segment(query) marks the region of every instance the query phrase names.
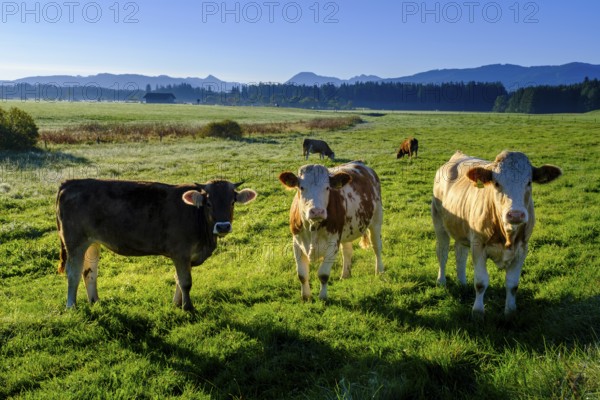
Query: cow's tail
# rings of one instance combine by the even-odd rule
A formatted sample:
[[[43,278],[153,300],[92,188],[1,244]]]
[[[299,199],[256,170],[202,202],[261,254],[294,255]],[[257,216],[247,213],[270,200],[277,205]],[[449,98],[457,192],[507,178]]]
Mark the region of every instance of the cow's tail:
[[[60,261],[59,259],[58,272],[59,274],[63,274],[65,273],[66,255],[67,255],[66,248],[62,239],[61,237],[60,241],[61,241]]]
[[[60,194],[61,190],[59,189],[56,202],[56,216],[57,228],[59,236],[61,248],[60,253],[60,257],[57,271],[60,274],[64,274],[66,269],[65,264],[66,264],[67,254],[66,247],[63,239],[62,232],[62,226],[60,218],[59,199]]]
[[[369,231],[366,231],[361,238],[359,244],[362,249],[367,249],[371,247],[372,245],[369,235]]]

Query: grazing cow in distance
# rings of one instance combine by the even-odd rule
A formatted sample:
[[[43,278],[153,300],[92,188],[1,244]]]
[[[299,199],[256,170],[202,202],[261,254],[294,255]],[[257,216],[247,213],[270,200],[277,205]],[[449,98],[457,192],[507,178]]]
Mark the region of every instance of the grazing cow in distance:
[[[304,301],[312,297],[309,282],[309,263],[321,261],[318,274],[321,283],[319,299],[327,299],[327,285],[332,267],[339,249],[342,249],[343,259],[342,279],[351,276],[352,241],[362,236],[361,247],[373,246],[376,258],[376,273],[381,273],[385,270],[381,258],[381,232],[383,217],[380,182],[379,178],[373,170],[361,162],[353,162],[329,169],[321,165],[305,165],[299,169],[298,175],[291,172],[282,172],[278,178],[287,188],[296,190],[290,211],[290,227],[293,237],[293,252],[296,260],[297,272],[301,285],[301,294]]]
[[[449,161],[436,172],[431,210],[437,240],[436,251],[439,264],[438,283],[444,285],[446,281],[445,268],[448,256],[450,237],[454,238],[458,280],[462,285],[466,285],[466,264],[469,248],[473,259],[476,296],[472,310],[475,317],[482,317],[484,312],[484,295],[489,283],[486,260],[491,258],[499,268],[505,270],[505,284],[506,288],[505,315],[510,316],[516,309],[516,294],[523,264],[528,251],[528,242],[533,230],[535,219],[532,195],[532,183],[548,183],[561,176],[562,172],[558,167],[547,165],[538,168],[533,166],[524,153],[503,151],[491,162],[468,156],[457,151]]]
[[[173,302],[187,311],[194,309],[189,295],[192,284],[191,267],[202,264],[215,250],[218,238],[226,235],[232,231],[234,203],[244,204],[253,201],[257,194],[252,189],[236,190],[240,184],[219,180],[198,184],[176,186],[153,182],[142,182],[83,179],[65,181],[59,188],[56,204],[58,232],[61,240],[61,256],[59,272],[66,272],[68,280],[67,308],[73,307],[76,303],[77,290],[82,276],[86,287],[88,299],[92,304],[98,300],[97,283],[100,244],[118,254],[128,256],[162,255],[172,259],[176,269],[176,288]]]
[[[397,159],[401,159],[404,155],[408,155],[411,159],[413,156],[417,157],[418,149],[418,141],[415,137],[411,137],[404,140],[397,151]]]
[[[308,138],[303,141],[303,155],[307,161],[310,153],[319,153],[322,160],[325,156],[330,158],[333,162],[335,157],[335,153],[331,149],[328,144],[324,141],[315,139],[308,139]]]

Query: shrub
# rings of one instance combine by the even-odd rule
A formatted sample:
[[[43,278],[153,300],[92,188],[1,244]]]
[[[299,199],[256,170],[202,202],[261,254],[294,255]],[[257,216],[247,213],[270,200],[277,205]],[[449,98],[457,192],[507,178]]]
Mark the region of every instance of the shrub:
[[[204,137],[209,137],[228,138],[237,139],[242,137],[242,129],[240,125],[236,122],[231,120],[225,120],[218,122],[212,122],[205,126],[201,131],[201,135]]]
[[[52,130],[42,131],[39,138],[47,143],[62,144],[91,143],[102,143],[137,142],[148,141],[153,138],[157,138],[161,140],[165,137],[181,137],[194,136],[198,134],[198,127],[191,125],[163,123],[148,123],[144,122],[136,123],[115,123],[103,124],[96,122],[89,122],[71,126],[67,126],[57,130]]]
[[[38,128],[33,119],[30,115],[22,110],[13,107],[7,112],[0,107],[0,149],[19,150],[27,149],[35,146],[39,136]]]
[[[307,127],[311,129],[316,129],[333,131],[341,129],[345,129],[350,128],[364,121],[358,116],[344,116],[346,117],[334,118],[318,118],[311,120],[306,123]]]

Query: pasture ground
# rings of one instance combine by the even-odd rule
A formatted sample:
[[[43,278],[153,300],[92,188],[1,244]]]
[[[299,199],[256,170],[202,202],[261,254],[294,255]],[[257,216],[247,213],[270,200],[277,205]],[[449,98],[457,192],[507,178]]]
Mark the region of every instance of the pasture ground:
[[[41,152],[0,153],[0,398],[73,398],[330,399],[472,398],[501,399],[600,399],[600,114],[535,116],[500,114],[424,113],[385,112],[383,116],[357,111],[365,123],[340,131],[313,131],[310,136],[326,140],[341,161],[364,159],[381,177],[384,203],[383,251],[386,274],[375,276],[373,251],[355,248],[352,279],[339,280],[341,256],[334,267],[328,301],[302,302],[292,254],[288,218],[292,195],[277,180],[278,173],[302,166],[301,144],[306,132],[252,136],[239,141],[189,138],[135,143],[60,145]],[[260,193],[255,203],[237,207],[233,233],[222,241],[216,253],[193,271],[192,299],[198,311],[191,315],[173,307],[174,269],[170,260],[160,257],[129,258],[102,251],[99,272],[99,303],[90,308],[82,284],[77,309],[66,311],[66,279],[56,273],[59,245],[56,233],[54,203],[57,187],[64,178],[152,179],[169,183],[201,182],[218,177],[241,182]],[[476,322],[469,317],[475,290],[457,286],[452,253],[449,262],[447,288],[436,287],[435,241],[429,211],[434,173],[458,148],[470,155],[491,159],[503,149],[523,150],[535,165],[550,163],[561,167],[565,175],[551,184],[534,186],[537,221],[517,296],[518,314],[508,322],[503,317],[504,298],[503,273],[489,261],[490,287],[486,295],[486,321]],[[67,103],[4,103],[2,107],[17,106],[31,113],[43,131],[88,122],[168,122],[199,124],[228,118],[245,123],[292,121],[338,116],[342,113],[288,109]],[[394,151],[404,137],[411,135],[420,139],[419,159],[396,160]],[[314,293],[319,286],[314,265],[311,281]],[[467,276],[471,286],[473,277],[470,259]],[[314,154],[308,162],[320,162]]]

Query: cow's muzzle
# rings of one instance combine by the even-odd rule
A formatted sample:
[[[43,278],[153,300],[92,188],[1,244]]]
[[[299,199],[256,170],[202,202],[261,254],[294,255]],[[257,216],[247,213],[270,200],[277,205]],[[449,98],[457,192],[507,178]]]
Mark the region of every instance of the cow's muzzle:
[[[327,213],[325,209],[321,208],[315,208],[317,207],[309,209],[307,217],[308,217],[309,221],[314,222],[319,222],[327,218]]]
[[[232,232],[232,224],[229,222],[218,222],[214,225],[213,234],[220,236],[224,236]]]
[[[519,225],[527,222],[527,215],[524,211],[518,210],[511,210],[506,213],[506,217],[505,217],[507,222],[513,225]]]

